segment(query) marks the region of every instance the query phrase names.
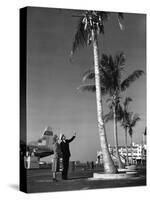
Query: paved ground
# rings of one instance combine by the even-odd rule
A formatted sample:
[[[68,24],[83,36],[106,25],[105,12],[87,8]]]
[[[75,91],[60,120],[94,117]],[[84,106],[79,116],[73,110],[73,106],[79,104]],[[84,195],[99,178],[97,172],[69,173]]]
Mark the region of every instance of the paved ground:
[[[138,186],[142,186],[146,185],[146,174],[145,170],[141,169],[140,168],[138,176],[123,180],[89,180],[88,178],[92,177],[93,176],[93,172],[97,172],[97,170],[80,171],[71,173],[69,173],[69,180],[61,180],[57,182],[53,182],[52,179],[52,173],[47,169],[36,169],[34,170],[28,170],[27,175],[27,189],[28,193],[43,192],[65,191],[74,190],[84,190],[91,189],[108,188],[121,187]]]

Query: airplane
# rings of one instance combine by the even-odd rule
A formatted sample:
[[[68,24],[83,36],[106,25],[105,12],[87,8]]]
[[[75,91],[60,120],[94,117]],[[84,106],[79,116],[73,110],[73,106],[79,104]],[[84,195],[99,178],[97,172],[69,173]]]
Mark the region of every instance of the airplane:
[[[53,154],[52,146],[53,134],[52,128],[48,126],[44,131],[41,138],[36,141],[33,141],[28,144],[27,147],[28,150],[30,154],[35,153],[33,154],[39,158],[39,159]]]

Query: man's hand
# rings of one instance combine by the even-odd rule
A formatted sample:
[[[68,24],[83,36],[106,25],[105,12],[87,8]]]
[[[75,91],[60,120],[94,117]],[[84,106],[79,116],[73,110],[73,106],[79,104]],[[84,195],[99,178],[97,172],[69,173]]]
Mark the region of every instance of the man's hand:
[[[76,137],[76,133],[75,131],[73,136]]]

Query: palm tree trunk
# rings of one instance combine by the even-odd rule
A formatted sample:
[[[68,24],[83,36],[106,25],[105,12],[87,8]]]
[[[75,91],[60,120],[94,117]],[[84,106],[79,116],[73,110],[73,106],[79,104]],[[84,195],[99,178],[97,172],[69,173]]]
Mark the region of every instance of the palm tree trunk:
[[[144,146],[146,143],[146,136],[143,132],[142,139],[142,155],[141,164],[143,164],[144,154]]]
[[[146,135],[144,133],[142,139],[143,143],[143,147],[146,143]]]
[[[125,128],[125,140],[126,154],[126,165],[129,165],[128,150],[127,141],[127,128]]]
[[[95,76],[96,94],[97,112],[98,123],[99,135],[101,148],[103,156],[103,161],[105,173],[116,173],[117,171],[115,167],[109,151],[108,146],[105,130],[105,128],[103,118],[102,100],[101,92],[100,79],[99,65],[98,50],[98,46],[97,35],[93,29],[92,32],[92,37],[93,45],[94,63]]]
[[[133,152],[132,139],[132,135],[130,136],[131,138],[131,164],[133,164]]]
[[[116,114],[116,110],[115,105],[113,109],[114,121],[114,137],[115,141],[116,155],[118,163],[118,167],[121,169],[125,167],[124,166],[120,158],[118,146],[118,138],[117,123]]]

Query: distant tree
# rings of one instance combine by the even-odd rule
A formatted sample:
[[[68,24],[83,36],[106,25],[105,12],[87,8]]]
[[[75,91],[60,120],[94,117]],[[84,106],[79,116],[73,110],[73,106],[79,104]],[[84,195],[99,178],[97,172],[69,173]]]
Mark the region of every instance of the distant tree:
[[[124,128],[125,132],[125,140],[126,154],[126,165],[129,165],[128,151],[127,138],[128,125],[129,117],[129,113],[128,106],[130,101],[131,103],[132,99],[130,97],[126,97],[124,103],[123,101],[123,106],[121,108],[121,113],[120,111],[121,117],[121,126]]]
[[[107,102],[109,102],[108,106],[110,111],[104,116],[105,122],[107,122],[111,120],[113,120],[114,124],[114,139],[115,143],[116,155],[118,163],[118,165],[120,169],[123,168],[124,168],[124,164],[122,162],[120,158],[119,152],[118,135],[118,127],[117,122],[121,120],[120,107],[120,99],[118,96],[118,100],[114,98],[111,98],[107,99]]]
[[[146,141],[147,129],[145,126],[145,129],[142,135],[143,136],[142,139],[142,158],[141,162],[143,165],[143,159],[145,155],[146,157],[146,150],[144,146],[146,143]]]
[[[147,129],[146,126],[143,134],[143,145],[146,141]]]
[[[131,148],[131,152],[132,164],[133,162],[133,145],[132,147],[133,141],[133,128],[136,126],[137,122],[141,120],[138,114],[134,114],[133,112],[130,112],[128,118],[129,116],[128,125],[128,132],[130,137],[131,143],[130,141]]]

